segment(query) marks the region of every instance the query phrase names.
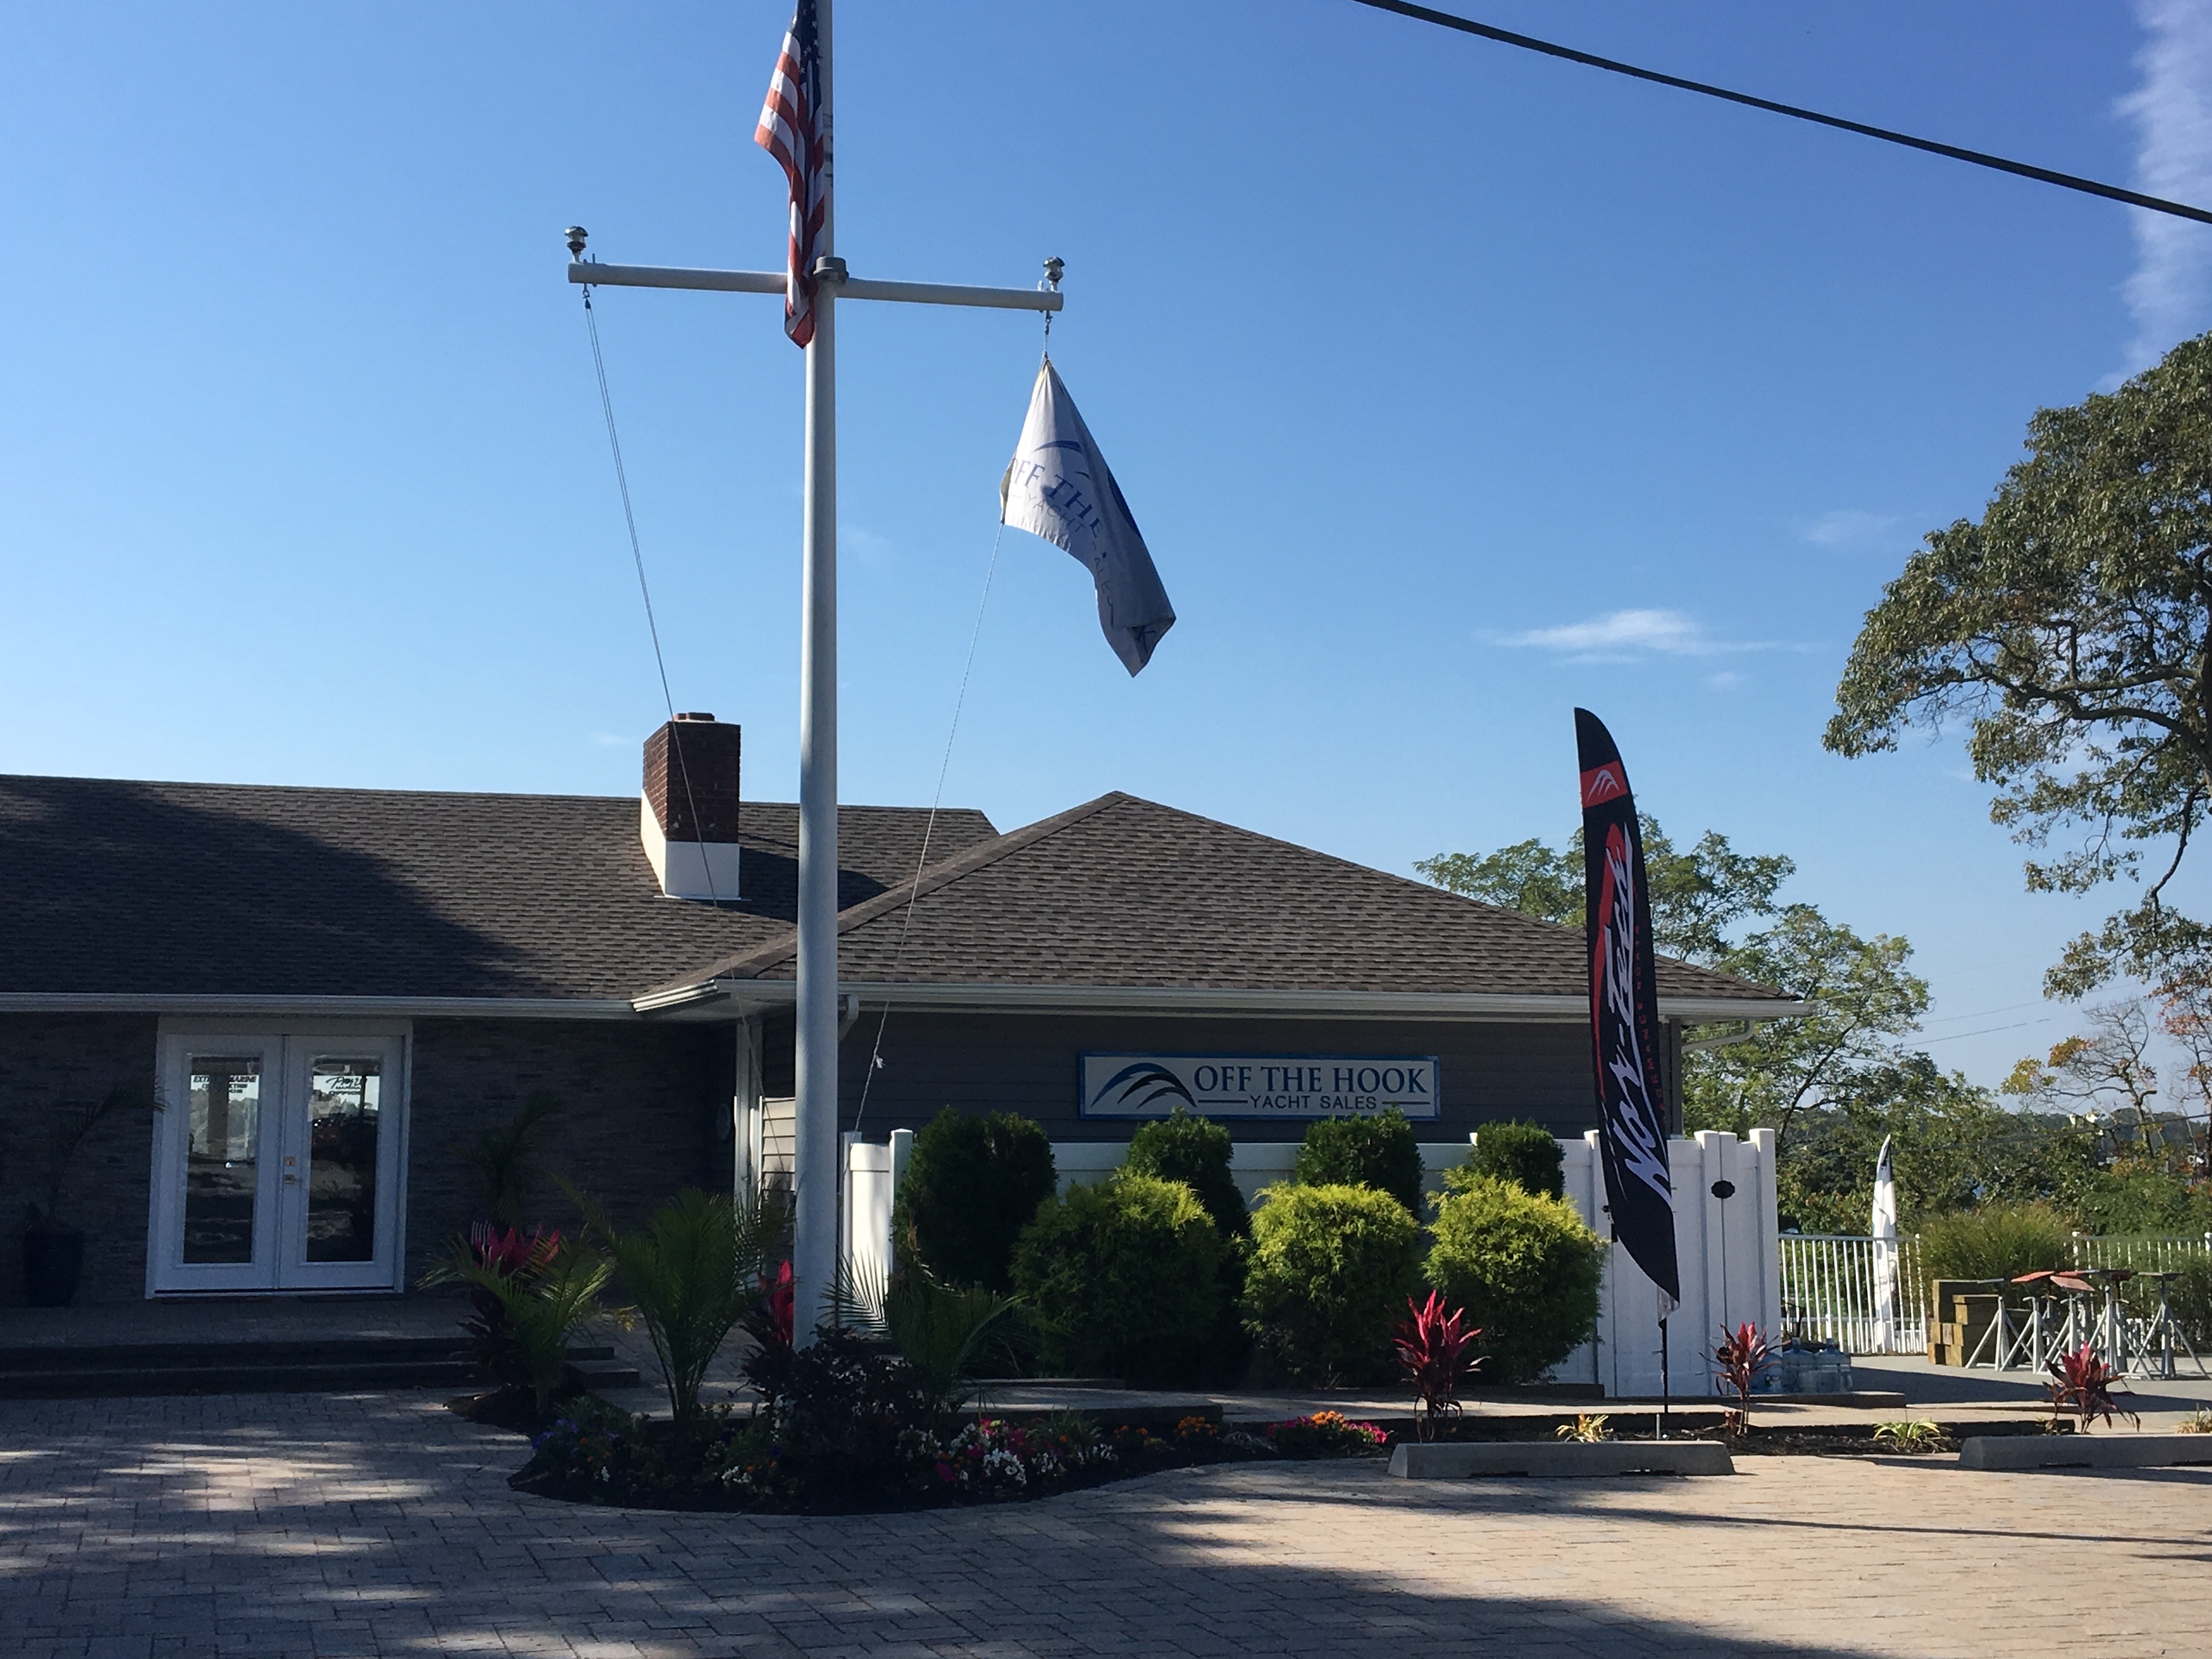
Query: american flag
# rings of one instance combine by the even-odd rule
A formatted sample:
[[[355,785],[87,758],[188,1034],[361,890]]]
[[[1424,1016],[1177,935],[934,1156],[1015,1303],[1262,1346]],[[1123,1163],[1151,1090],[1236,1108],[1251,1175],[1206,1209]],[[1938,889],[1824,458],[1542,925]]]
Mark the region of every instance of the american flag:
[[[770,153],[783,168],[790,186],[790,226],[786,331],[803,349],[813,339],[817,243],[827,216],[830,176],[828,129],[823,102],[816,0],[799,0],[774,71],[756,134],[756,142]]]

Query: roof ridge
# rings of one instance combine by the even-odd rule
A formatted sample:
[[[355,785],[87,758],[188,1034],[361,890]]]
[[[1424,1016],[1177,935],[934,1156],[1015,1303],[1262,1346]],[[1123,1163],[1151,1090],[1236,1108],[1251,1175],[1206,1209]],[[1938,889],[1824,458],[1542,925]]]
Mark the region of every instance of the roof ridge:
[[[918,879],[889,890],[839,913],[837,932],[840,936],[1029,847],[1111,806],[1140,799],[1117,790],[995,837],[924,867]],[[795,927],[786,934],[742,956],[716,962],[687,980],[729,977],[750,978],[796,954],[798,932]]]
[[[331,794],[451,800],[550,801],[635,804],[637,795],[544,791],[445,789],[304,783],[241,782],[184,779],[151,779],[58,775],[0,773],[0,785],[49,784],[290,794]],[[925,815],[933,809],[915,805],[839,803],[839,811]],[[798,802],[740,797],[740,808],[785,808],[797,811]],[[980,807],[957,806],[935,808],[939,817],[958,812],[988,817]]]

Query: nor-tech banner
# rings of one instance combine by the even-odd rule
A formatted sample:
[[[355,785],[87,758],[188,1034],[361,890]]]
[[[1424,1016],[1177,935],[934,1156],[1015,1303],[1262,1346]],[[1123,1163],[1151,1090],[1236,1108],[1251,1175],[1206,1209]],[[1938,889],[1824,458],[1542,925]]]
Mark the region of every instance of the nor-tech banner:
[[[1167,1116],[1177,1107],[1209,1117],[1318,1117],[1378,1114],[1395,1109],[1411,1120],[1439,1116],[1437,1058],[1369,1055],[1256,1055],[1246,1054],[1192,1054],[1085,1053],[1079,1056],[1080,1112],[1085,1117],[1152,1118]]]

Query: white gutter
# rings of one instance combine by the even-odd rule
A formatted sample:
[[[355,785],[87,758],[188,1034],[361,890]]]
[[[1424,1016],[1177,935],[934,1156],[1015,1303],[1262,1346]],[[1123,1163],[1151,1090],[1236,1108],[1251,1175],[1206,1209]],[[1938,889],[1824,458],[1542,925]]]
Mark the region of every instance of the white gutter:
[[[642,1012],[626,999],[307,996],[46,993],[0,993],[0,1013],[139,1012],[155,1014],[252,1017],[298,1015],[331,1017],[549,1018],[602,1020],[635,1020]]]
[[[1152,1013],[1185,1017],[1225,1014],[1284,1018],[1441,1018],[1576,1023],[1588,1019],[1589,1002],[1583,995],[1480,993],[1407,993],[1249,988],[1161,988],[859,982],[840,981],[840,994],[871,1007],[912,1011]],[[708,1018],[726,1018],[728,1011],[707,1006],[731,1002],[743,1013],[790,1007],[796,995],[792,981],[711,980],[635,998],[639,1014],[676,1013],[694,1010]],[[1812,1013],[1814,1004],[1795,1000],[1711,997],[1661,998],[1662,1018],[1689,1024],[1793,1018]]]

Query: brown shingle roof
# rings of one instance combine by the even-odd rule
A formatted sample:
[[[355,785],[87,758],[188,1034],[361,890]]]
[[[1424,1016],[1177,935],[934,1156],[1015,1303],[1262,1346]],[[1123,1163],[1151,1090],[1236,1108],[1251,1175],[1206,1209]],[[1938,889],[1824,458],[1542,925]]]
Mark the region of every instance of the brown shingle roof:
[[[932,865],[904,939],[906,890],[892,890],[848,910],[841,920],[840,975],[845,981],[1586,995],[1582,933],[1129,795],[1116,792]],[[1770,1000],[1777,992],[1686,963],[1661,958],[1658,985],[1663,996]],[[724,957],[684,977],[789,979],[796,942],[787,937]]]
[[[742,808],[742,903],[721,908],[663,897],[641,844],[636,798],[446,793],[0,776],[0,993],[190,995],[625,998],[705,958],[757,947],[789,933],[795,914],[796,806],[750,802]],[[921,809],[844,806],[840,811],[841,902],[849,906],[911,880],[927,813]],[[991,839],[995,830],[980,811],[942,811],[931,842],[933,859]]]

